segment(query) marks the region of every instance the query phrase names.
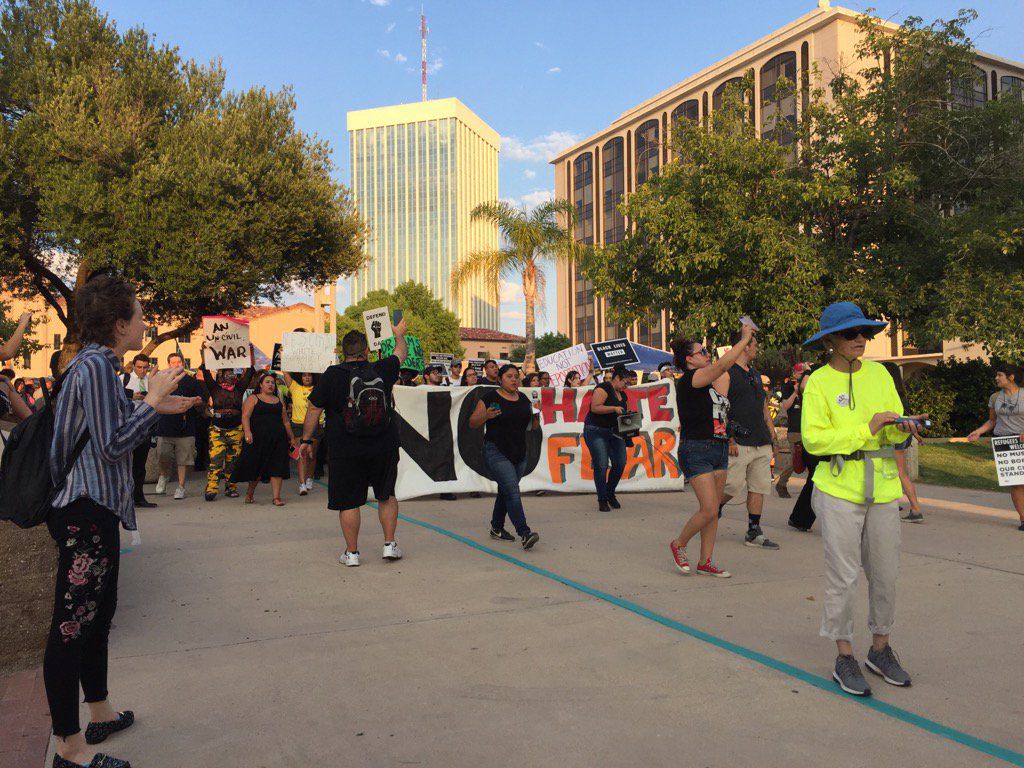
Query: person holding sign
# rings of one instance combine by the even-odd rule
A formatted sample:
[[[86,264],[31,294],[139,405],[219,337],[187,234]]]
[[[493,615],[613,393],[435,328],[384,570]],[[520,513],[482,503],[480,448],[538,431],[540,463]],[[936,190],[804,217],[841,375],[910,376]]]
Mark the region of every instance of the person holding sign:
[[[671,342],[675,367],[683,372],[676,383],[676,405],[680,423],[679,466],[697,496],[699,508],[686,523],[679,536],[669,544],[675,566],[684,574],[691,574],[691,568],[685,552],[687,543],[700,532],[700,557],[697,567],[698,574],[727,578],[732,574],[718,568],[712,561],[718,525],[718,510],[724,491],[729,461],[729,441],[727,431],[728,399],[714,388],[714,382],[735,363],[751,341],[755,330],[744,324],[739,342],[715,362],[711,361],[710,354],[703,344],[696,340],[678,339]]]
[[[989,419],[966,437],[968,441],[975,442],[983,435],[991,431],[995,437],[1019,436],[1024,441],[1024,399],[1022,395],[1020,382],[1022,377],[1021,368],[1004,362],[996,367],[995,382],[999,390],[989,398]],[[1012,485],[1009,491],[1016,511],[1021,521],[1019,530],[1024,532],[1024,485]]]
[[[241,420],[244,436],[244,443],[239,461],[231,477],[233,483],[248,482],[245,504],[253,504],[256,487],[261,482],[271,484],[274,506],[284,506],[281,496],[283,481],[290,477],[289,449],[295,447],[297,443],[281,399],[278,395],[276,379],[273,373],[265,372],[257,377],[255,393],[242,405]]]
[[[539,540],[539,534],[529,528],[522,503],[519,482],[526,472],[526,430],[539,428],[539,416],[534,411],[529,398],[519,390],[519,371],[513,364],[504,364],[497,372],[498,387],[486,389],[481,396],[469,420],[470,428],[478,429],[486,424],[483,451],[484,464],[499,487],[494,503],[489,537],[504,541],[514,541],[514,537],[504,528],[506,516],[510,518],[520,538],[523,550],[530,550]]]
[[[906,418],[893,379],[880,363],[862,359],[867,344],[888,322],[867,319],[860,308],[848,301],[827,306],[820,317],[820,331],[804,343],[805,348],[823,342],[832,350],[829,362],[811,373],[804,390],[801,419],[801,440],[810,453],[823,458],[815,470],[812,505],[820,521],[824,550],[825,594],[820,635],[835,641],[838,653],[832,677],[844,692],[865,697],[872,693],[852,652],[853,614],[859,572],[862,567],[869,581],[868,625],[874,639],[867,655],[866,667],[894,686],[909,687],[911,679],[888,642],[894,622],[900,539],[899,498],[903,495],[894,450],[908,435],[917,435],[927,419],[927,414]]]
[[[594,388],[589,411],[584,421],[583,438],[590,453],[599,509],[606,512],[612,509],[620,509],[621,505],[614,494],[621,477],[627,460],[626,441],[616,433],[617,417],[628,412],[628,404],[625,394],[627,383],[627,369],[623,366],[615,366],[611,383],[602,382]]]
[[[215,377],[206,366],[206,345],[204,341],[201,351],[201,358],[205,361],[199,368],[211,407],[211,420],[209,432],[210,453],[207,471],[207,483],[204,497],[207,502],[215,500],[220,488],[220,481],[224,481],[225,497],[238,498],[237,484],[231,479],[241,453],[244,436],[241,419],[244,395],[251,385],[255,372],[252,366],[239,378],[233,369],[227,368],[218,370]],[[250,361],[255,359],[254,351],[250,345]]]

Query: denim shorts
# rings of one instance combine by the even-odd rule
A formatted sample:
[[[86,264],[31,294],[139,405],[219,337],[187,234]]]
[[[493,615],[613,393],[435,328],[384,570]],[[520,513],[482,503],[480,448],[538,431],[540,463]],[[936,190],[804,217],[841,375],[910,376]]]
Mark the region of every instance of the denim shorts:
[[[685,478],[689,480],[700,475],[717,471],[727,471],[729,462],[728,447],[728,441],[719,439],[695,440],[681,439],[678,456],[679,465]]]

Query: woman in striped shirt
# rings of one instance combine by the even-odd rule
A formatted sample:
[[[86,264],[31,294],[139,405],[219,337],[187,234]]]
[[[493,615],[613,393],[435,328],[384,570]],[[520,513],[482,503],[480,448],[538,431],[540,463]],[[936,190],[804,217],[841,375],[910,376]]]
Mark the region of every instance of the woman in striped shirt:
[[[67,476],[66,484],[53,501],[47,524],[59,550],[53,616],[44,659],[44,679],[56,743],[55,768],[102,765],[106,768],[124,768],[129,763],[109,757],[98,758],[92,745],[133,724],[132,712],[115,712],[107,698],[107,640],[116,605],[119,556],[119,526],[136,531],[131,460],[133,449],[150,437],[160,414],[180,414],[197,405],[197,399],[172,396],[185,370],[169,368],[151,375],[144,400],[131,402],[118,375],[125,352],[141,347],[146,324],[134,290],[120,279],[105,274],[93,278],[76,293],[74,317],[82,346],[59,386],[55,408],[54,439],[50,454],[50,469],[55,478]],[[80,730],[78,701],[80,685],[91,714],[84,738]]]

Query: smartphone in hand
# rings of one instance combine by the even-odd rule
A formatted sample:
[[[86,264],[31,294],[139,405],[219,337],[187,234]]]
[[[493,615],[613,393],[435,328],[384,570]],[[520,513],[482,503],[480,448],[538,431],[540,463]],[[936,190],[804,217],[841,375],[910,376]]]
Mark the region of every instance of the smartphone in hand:
[[[393,312],[392,326],[396,326],[403,320],[404,314],[402,309],[394,309]]]

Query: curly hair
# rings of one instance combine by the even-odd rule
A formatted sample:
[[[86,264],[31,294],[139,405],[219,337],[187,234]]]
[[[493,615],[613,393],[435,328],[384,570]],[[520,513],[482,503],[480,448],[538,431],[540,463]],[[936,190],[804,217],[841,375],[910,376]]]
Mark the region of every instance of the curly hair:
[[[102,273],[89,279],[76,293],[74,303],[74,317],[78,330],[79,339],[82,344],[95,343],[111,347],[116,340],[115,328],[118,320],[129,321],[134,316],[137,298],[135,289],[128,283],[122,279],[113,275]]]

